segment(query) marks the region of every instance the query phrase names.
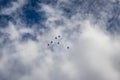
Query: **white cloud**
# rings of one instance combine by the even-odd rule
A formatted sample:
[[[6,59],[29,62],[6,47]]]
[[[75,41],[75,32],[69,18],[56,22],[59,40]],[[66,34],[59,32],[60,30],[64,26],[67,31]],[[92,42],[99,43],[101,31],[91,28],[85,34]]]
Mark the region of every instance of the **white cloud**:
[[[41,35],[36,35],[38,40],[37,41],[29,40],[26,42],[20,42],[19,38],[21,37],[21,34],[28,32],[35,35],[33,30],[26,28],[24,28],[16,29],[14,25],[13,24],[9,24],[9,29],[7,29],[7,30],[10,35],[10,37],[13,41],[13,43],[8,43],[14,45],[13,49],[12,47],[11,49],[15,50],[14,54],[10,54],[18,58],[26,66],[31,68],[31,70],[29,74],[25,74],[20,77],[19,80],[71,80],[119,80],[120,78],[119,79],[120,72],[113,66],[115,65],[112,61],[112,57],[116,55],[120,55],[120,36],[118,35],[112,35],[107,32],[103,27],[105,25],[101,25],[93,23],[93,18],[89,18],[82,21],[81,14],[79,14],[73,15],[73,17],[69,19],[62,15],[62,11],[58,10],[59,9],[48,5],[42,5],[43,9],[46,13],[48,19],[47,20],[45,24],[50,30],[47,32]],[[52,48],[46,45],[52,40],[58,42],[54,38],[54,37],[59,35],[63,36],[62,37],[62,39],[58,41],[60,41],[60,45],[54,44],[52,45],[53,49],[50,49]],[[64,22],[64,24],[60,24],[60,25],[56,24],[55,20],[59,20]],[[0,63],[1,64],[0,66],[2,66],[3,62],[6,63],[4,57],[3,57]],[[6,54],[9,54],[9,49],[6,49]],[[70,49],[66,49],[67,46],[70,46]]]
[[[26,0],[19,0],[16,2],[12,2],[12,4],[10,5],[13,5],[8,8],[6,8],[2,9],[1,13],[4,14],[8,14],[8,15],[15,12],[17,10],[21,8],[26,2]]]

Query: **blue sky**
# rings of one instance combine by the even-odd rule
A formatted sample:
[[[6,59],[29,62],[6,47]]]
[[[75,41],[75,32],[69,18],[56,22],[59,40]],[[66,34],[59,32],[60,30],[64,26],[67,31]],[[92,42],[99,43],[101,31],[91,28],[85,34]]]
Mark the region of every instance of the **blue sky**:
[[[120,0],[0,0],[0,80],[120,80]],[[50,42],[53,41],[53,43]]]

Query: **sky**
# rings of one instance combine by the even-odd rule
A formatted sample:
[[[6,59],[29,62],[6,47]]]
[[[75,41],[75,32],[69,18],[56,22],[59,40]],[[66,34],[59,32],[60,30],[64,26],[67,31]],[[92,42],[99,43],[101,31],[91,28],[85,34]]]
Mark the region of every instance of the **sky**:
[[[0,80],[120,80],[120,0],[0,0]],[[53,41],[53,43],[50,42]]]

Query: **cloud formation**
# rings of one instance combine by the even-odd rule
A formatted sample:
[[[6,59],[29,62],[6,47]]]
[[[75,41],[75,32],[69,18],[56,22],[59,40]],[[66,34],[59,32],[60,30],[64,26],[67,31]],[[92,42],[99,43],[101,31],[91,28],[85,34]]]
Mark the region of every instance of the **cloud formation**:
[[[118,34],[113,34],[109,32],[106,28],[106,23],[98,20],[90,13],[84,14],[80,12],[76,12],[75,14],[70,14],[69,18],[67,15],[61,7],[62,2],[66,5],[71,5],[72,3],[67,0],[59,0],[57,4],[58,5],[51,5],[39,3],[39,5],[41,9],[36,11],[44,11],[46,18],[46,19],[42,24],[46,27],[44,28],[43,28],[37,24],[38,25],[32,25],[32,27],[28,27],[28,25],[23,24],[25,23],[19,22],[19,18],[15,18],[17,22],[16,24],[10,21],[9,22],[7,27],[3,29],[0,29],[0,79],[3,80],[119,80],[120,78],[120,67],[119,69],[120,63],[120,35]],[[61,39],[59,40],[60,44],[60,45],[55,44],[51,46],[48,46],[48,44],[51,40],[55,42],[55,41],[58,42],[54,38],[59,35],[61,35]],[[3,11],[3,12],[7,11],[11,13],[11,11],[15,11],[18,7],[17,5],[17,7],[13,5],[14,9],[12,8],[7,9]],[[19,6],[23,6],[24,2],[19,5]],[[103,16],[105,19],[109,17]],[[65,47],[69,46],[70,48],[68,49]]]

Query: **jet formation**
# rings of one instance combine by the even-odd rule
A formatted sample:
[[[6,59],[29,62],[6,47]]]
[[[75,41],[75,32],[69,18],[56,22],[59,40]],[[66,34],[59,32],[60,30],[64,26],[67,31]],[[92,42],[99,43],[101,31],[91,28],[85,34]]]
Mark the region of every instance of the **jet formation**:
[[[59,34],[58,36],[54,37],[54,40],[52,40],[46,45],[49,47],[55,43],[58,45],[60,45],[61,42],[58,40],[62,38],[61,37]],[[67,46],[66,49],[69,49],[71,47]],[[56,41],[57,39],[57,43]]]

